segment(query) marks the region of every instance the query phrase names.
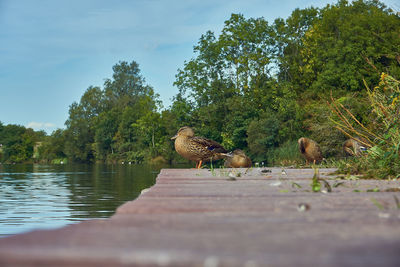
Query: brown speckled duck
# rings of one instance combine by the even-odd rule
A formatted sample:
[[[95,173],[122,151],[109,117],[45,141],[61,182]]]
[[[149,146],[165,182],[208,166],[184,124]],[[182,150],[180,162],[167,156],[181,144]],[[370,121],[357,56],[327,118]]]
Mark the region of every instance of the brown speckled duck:
[[[298,140],[299,148],[300,151],[305,158],[307,163],[317,163],[321,162],[323,158],[322,153],[318,144],[314,141],[308,138],[303,137]]]
[[[230,168],[248,168],[252,166],[252,162],[250,158],[241,150],[240,149],[236,149],[227,157],[225,161],[224,166]]]
[[[368,141],[363,138],[357,137],[354,139],[352,138],[345,141],[343,145],[343,149],[347,157],[348,156],[357,156],[357,157],[362,155],[362,152],[367,150],[366,145],[363,144],[368,144]]]
[[[175,136],[170,139],[175,139],[175,149],[181,156],[185,158],[196,162],[196,167],[198,170],[201,166],[202,162],[206,162],[212,160],[218,160],[227,156],[225,153],[228,151],[224,149],[224,147],[215,141],[201,137],[194,136],[194,132],[192,128],[186,126],[181,128],[180,128]]]

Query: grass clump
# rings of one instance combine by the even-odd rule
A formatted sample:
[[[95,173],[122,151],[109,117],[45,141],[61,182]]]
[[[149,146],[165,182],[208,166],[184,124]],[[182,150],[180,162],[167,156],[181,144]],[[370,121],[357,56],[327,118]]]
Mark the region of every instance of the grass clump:
[[[335,123],[335,127],[347,136],[356,140],[362,144],[368,150],[361,156],[348,161],[338,166],[341,172],[350,173],[361,173],[365,175],[365,178],[382,178],[391,179],[400,177],[400,162],[399,157],[400,135],[400,82],[391,76],[384,73],[382,73],[378,86],[371,89],[366,85],[368,98],[371,112],[375,118],[367,126],[360,122],[349,110],[339,103],[333,101],[329,104],[331,109],[338,119],[331,119]]]
[[[275,166],[297,166],[303,162],[304,160],[299,152],[299,150],[297,140],[291,140],[293,141],[288,141],[276,148],[271,151],[268,160],[270,165]]]

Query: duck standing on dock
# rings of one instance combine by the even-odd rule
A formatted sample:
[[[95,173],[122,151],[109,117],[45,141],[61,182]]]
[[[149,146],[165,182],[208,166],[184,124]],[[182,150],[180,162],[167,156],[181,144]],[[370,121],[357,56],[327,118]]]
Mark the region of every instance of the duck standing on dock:
[[[308,138],[303,137],[298,140],[299,148],[299,149],[301,153],[306,159],[307,163],[311,162],[315,164],[321,162],[323,158],[322,153],[318,144],[314,141]]]
[[[232,152],[228,154],[228,156],[225,161],[224,166],[228,168],[249,168],[252,166],[252,162],[250,158],[241,150],[239,149],[237,149]]]
[[[200,169],[202,162],[217,160],[227,157],[227,150],[221,145],[215,141],[201,137],[194,136],[194,132],[192,128],[187,126],[180,128],[175,136],[170,139],[175,141],[175,150],[183,157],[192,161],[196,161],[196,168]]]

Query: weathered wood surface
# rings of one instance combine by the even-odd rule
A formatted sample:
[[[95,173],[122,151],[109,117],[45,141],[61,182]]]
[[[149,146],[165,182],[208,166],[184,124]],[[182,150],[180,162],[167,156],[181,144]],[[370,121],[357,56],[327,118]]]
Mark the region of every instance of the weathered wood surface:
[[[197,266],[400,266],[400,209],[396,206],[395,196],[400,199],[398,192],[365,192],[369,189],[378,188],[382,191],[388,188],[399,188],[399,182],[366,180],[346,181],[338,187],[334,187],[332,193],[312,193],[310,184],[313,173],[313,169],[286,169],[286,174],[279,168],[270,168],[272,172],[262,173],[258,167],[248,170],[243,169],[231,171],[230,176],[241,175],[234,181],[229,180],[229,170],[207,170],[165,169],[161,171],[154,186],[138,198],[119,207],[114,216],[108,219],[87,221],[55,230],[42,230],[0,239],[0,266]],[[309,210],[299,211],[300,203],[308,204]],[[321,176],[325,177],[333,169],[321,169]],[[335,182],[333,176],[326,178],[332,186]]]

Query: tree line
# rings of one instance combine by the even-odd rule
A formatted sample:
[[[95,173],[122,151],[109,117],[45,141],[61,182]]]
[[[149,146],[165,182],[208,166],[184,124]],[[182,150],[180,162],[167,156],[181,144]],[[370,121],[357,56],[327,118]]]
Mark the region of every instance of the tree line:
[[[346,138],[341,132],[334,130],[329,119],[332,114],[325,102],[333,99],[350,110],[359,121],[367,125],[375,120],[370,111],[370,105],[366,100],[366,85],[371,86],[378,84],[382,71],[394,77],[400,77],[400,19],[398,15],[379,1],[358,0],[351,2],[340,0],[336,3],[320,8],[295,9],[287,19],[278,18],[271,24],[263,18],[246,18],[241,14],[232,14],[218,36],[210,31],[203,34],[194,48],[194,54],[177,72],[174,84],[179,90],[169,108],[164,108],[155,89],[146,83],[140,72],[138,63],[121,61],[114,65],[112,77],[105,80],[103,87],[90,86],[78,102],[71,103],[65,129],[58,129],[48,136],[42,132],[35,132],[21,126],[0,124],[1,161],[12,162],[22,162],[33,158],[35,144],[39,143],[37,161],[53,161],[57,159],[67,159],[71,162],[147,162],[155,159],[170,162],[181,159],[174,151],[171,138],[181,126],[188,125],[194,127],[197,135],[213,139],[219,142],[228,150],[239,148],[247,152],[254,161],[264,161],[270,164],[297,159],[297,138],[307,136],[320,143],[325,157],[341,157],[341,145]]]

